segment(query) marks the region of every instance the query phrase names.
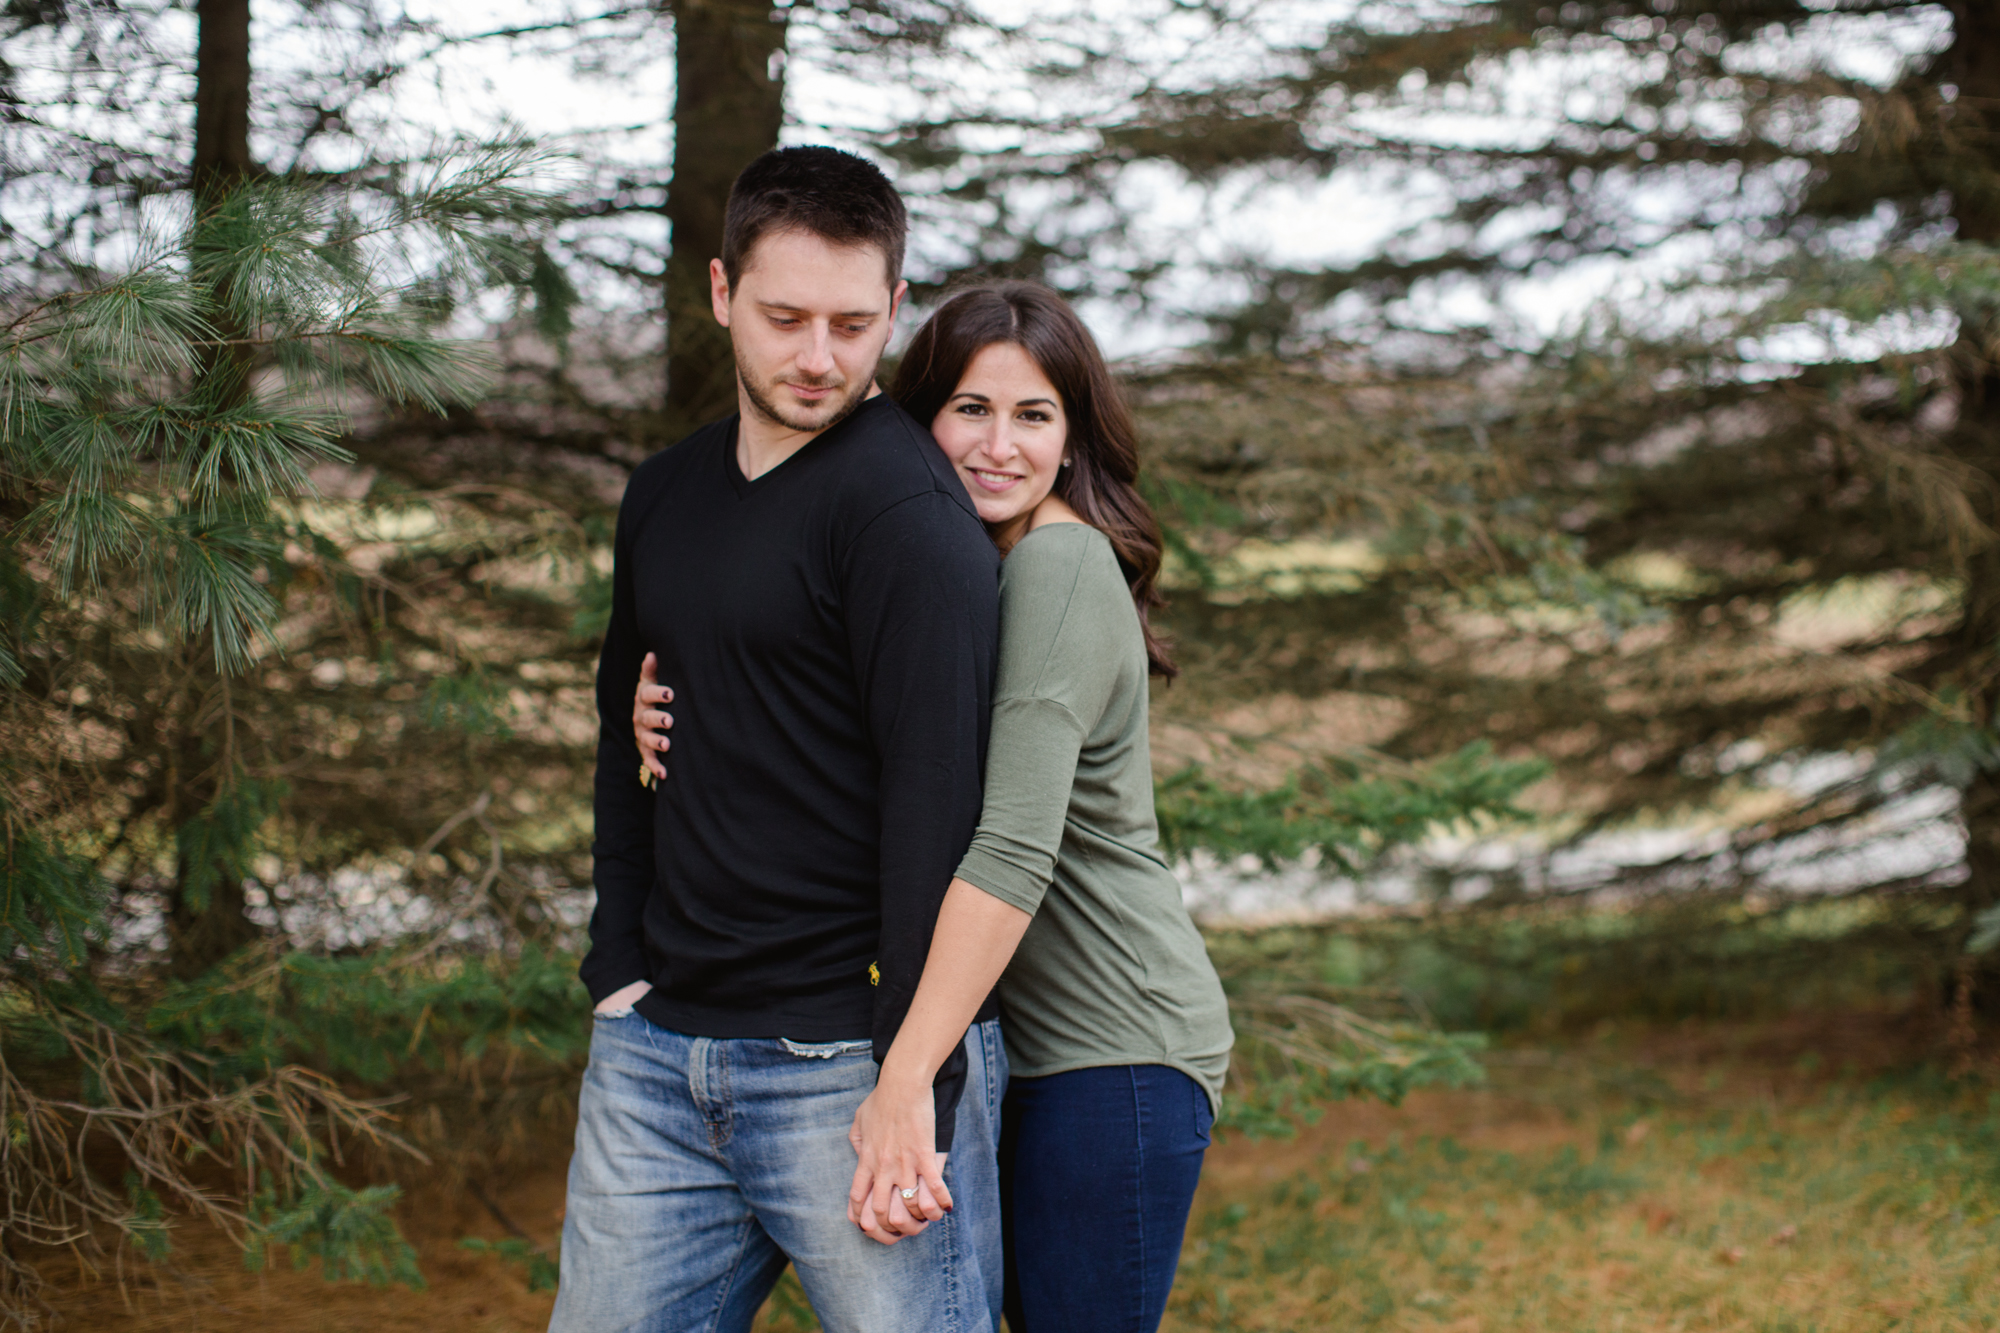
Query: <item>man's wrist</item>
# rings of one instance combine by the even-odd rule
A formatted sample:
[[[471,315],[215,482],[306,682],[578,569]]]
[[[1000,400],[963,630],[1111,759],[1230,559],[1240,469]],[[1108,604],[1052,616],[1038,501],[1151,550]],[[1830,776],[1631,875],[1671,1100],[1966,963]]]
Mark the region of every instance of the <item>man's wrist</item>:
[[[653,988],[651,981],[642,980],[630,983],[607,996],[594,1006],[593,1012],[600,1015],[616,1014],[631,1010],[636,1002]]]

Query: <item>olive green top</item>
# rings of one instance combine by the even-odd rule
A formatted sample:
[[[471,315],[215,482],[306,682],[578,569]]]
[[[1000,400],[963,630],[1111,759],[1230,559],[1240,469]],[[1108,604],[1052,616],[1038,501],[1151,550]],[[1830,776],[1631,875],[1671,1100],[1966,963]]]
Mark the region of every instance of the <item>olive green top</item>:
[[[1221,986],[1159,848],[1148,738],[1148,657],[1131,594],[1107,537],[1082,523],[1057,523],[1032,530],[1002,563],[1000,648],[981,823],[957,876],[1034,917],[1001,982],[1002,1022],[1012,1073],[1026,1078],[1109,1064],[1160,1064],[1180,1069],[1200,1083],[1218,1105],[1233,1037]]]

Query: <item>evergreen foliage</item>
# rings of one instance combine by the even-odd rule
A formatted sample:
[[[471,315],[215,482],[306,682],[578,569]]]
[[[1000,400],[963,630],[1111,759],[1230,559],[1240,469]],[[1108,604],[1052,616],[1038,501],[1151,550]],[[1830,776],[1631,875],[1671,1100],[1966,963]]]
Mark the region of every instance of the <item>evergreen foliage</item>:
[[[487,957],[435,940],[347,958],[254,944],[243,895],[299,794],[241,704],[241,686],[282,649],[285,600],[299,584],[351,577],[313,520],[312,466],[348,455],[338,444],[350,406],[373,398],[443,411],[482,392],[480,349],[436,335],[440,295],[530,284],[542,207],[532,185],[542,157],[517,144],[454,153],[373,200],[291,179],[249,184],[152,239],[125,273],[79,272],[71,290],[11,301],[0,330],[0,574],[10,608],[0,708],[0,817],[6,827],[0,942],[0,1100],[8,1135],[0,1150],[10,1235],[23,1244],[96,1247],[108,1233],[153,1259],[169,1255],[174,1217],[189,1213],[230,1228],[253,1259],[275,1244],[339,1277],[416,1282],[414,1256],[389,1219],[394,1187],[353,1188],[334,1174],[357,1151],[414,1152],[372,1092],[405,1065],[558,1064],[576,1050],[578,1025],[571,967],[531,948]],[[32,1320],[33,1257],[11,1244],[0,1258],[0,1314]],[[121,1187],[101,1176],[107,1147],[126,1173]]]
[[[1198,758],[1241,770],[1227,750],[1256,743],[1263,773],[1298,763],[1294,737],[1214,725],[1273,696],[1395,701],[1395,721],[1370,744],[1412,760],[1487,739],[1504,756],[1539,750],[1558,762],[1543,808],[1570,837],[1656,815],[1715,814],[1735,825],[1726,853],[1679,864],[1680,879],[1743,892],[1772,845],[1852,839],[1924,783],[1956,791],[1966,863],[1880,886],[1938,895],[1947,905],[1929,942],[1946,973],[2000,887],[2000,772],[1985,741],[2000,696],[1996,280],[2000,234],[2000,27],[1991,6],[1894,1],[1500,3],[1424,11],[1362,6],[1161,6],[1140,41],[1111,14],[1016,34],[1057,55],[972,110],[932,104],[887,139],[909,176],[936,188],[973,272],[1009,272],[1207,323],[1215,358],[1141,373],[1152,477],[1188,577],[1165,619],[1192,670],[1162,711],[1217,738]],[[1326,260],[1288,262],[1205,242],[1217,214],[1188,210],[1188,233],[1146,216],[1152,178],[1227,199],[1272,186],[1319,203],[1334,234],[1355,204],[1402,188],[1415,203],[1379,243]],[[1366,566],[1263,575],[1229,568],[1239,548],[1304,540],[1366,546]],[[1553,332],[1532,294],[1567,275],[1606,293],[1599,305]],[[1805,757],[1854,754],[1858,777],[1785,794],[1781,774]]]
[[[1541,760],[1495,761],[1484,742],[1473,742],[1452,756],[1390,776],[1366,774],[1352,757],[1301,770],[1276,787],[1248,790],[1223,786],[1194,764],[1158,783],[1157,798],[1162,844],[1177,857],[1203,851],[1225,856],[1251,856],[1273,869],[1312,850],[1341,873],[1359,873],[1392,849],[1409,846],[1456,824],[1522,817],[1513,799],[1549,771]]]
[[[529,1241],[519,1237],[509,1237],[495,1242],[476,1237],[466,1237],[459,1242],[462,1248],[477,1253],[490,1253],[510,1264],[518,1264],[523,1268],[528,1291],[555,1291],[559,1282],[559,1264]]]
[[[1155,715],[1199,739],[1160,791],[1168,847],[1273,863],[1307,853],[1354,874],[1446,827],[1489,830],[1527,805],[1562,837],[1655,813],[1720,812],[1728,846],[1656,865],[1638,883],[1725,890],[1675,909],[1525,922],[1508,911],[1410,924],[1409,967],[1489,979],[1480,1001],[1432,1008],[1445,1029],[1511,1023],[1590,984],[1647,1013],[1720,1005],[1712,960],[1753,954],[1768,986],[1808,999],[1828,953],[1933,980],[1994,949],[1996,521],[1993,44],[1987,11],[1974,5],[1505,1],[1438,9],[1213,3],[1032,18],[1011,29],[944,5],[785,9],[704,115],[756,93],[732,136],[682,136],[688,181],[723,178],[781,105],[783,43],[910,90],[922,112],[873,140],[914,190],[932,281],[1015,273],[1210,330],[1208,354],[1134,369],[1150,491],[1167,519],[1178,584],[1166,620],[1189,670]],[[649,223],[666,212],[666,171],[589,162],[561,250],[502,154],[422,186],[365,104],[452,36],[370,15],[354,65],[257,85],[260,127],[337,192],[259,184],[144,245],[130,270],[106,279],[65,246],[116,240],[130,201],[186,185],[184,126],[125,112],[178,98],[174,57],[127,60],[149,11],[86,5],[9,10],[7,33],[59,34],[77,67],[130,77],[93,141],[56,105],[7,107],[35,170],[89,184],[77,213],[7,235],[6,496],[0,500],[0,724],[9,1182],[22,1235],[50,1241],[107,1225],[156,1256],[189,1210],[357,1277],[407,1279],[383,1195],[333,1175],[333,1145],[410,1143],[462,1167],[496,1125],[564,1100],[587,1020],[569,963],[587,861],[591,646],[608,602],[609,514],[627,469],[675,431],[658,395],[661,348],[614,321],[571,320],[577,282],[608,275],[652,292],[668,261]],[[1312,967],[1236,971],[1219,945],[1241,1031],[1239,1124],[1270,1129],[1314,1100],[1472,1076],[1472,1044],[1440,1033],[1411,986],[1334,983]],[[1972,875],[1923,877],[1890,903],[1765,910],[1744,901],[1772,844],[1858,830],[1926,782],[1964,792]],[[1147,210],[1160,180],[1222,191],[1326,184],[1331,231],[1355,194],[1417,185],[1437,206],[1361,258],[1295,264],[1210,245],[1195,264]],[[1522,319],[1521,285],[1598,265],[1633,279],[1622,298],[1554,337]],[[514,288],[493,378],[474,405],[473,354],[433,334],[475,287]],[[665,57],[670,7],[553,18],[545,31]],[[1309,735],[1271,702],[1394,704],[1363,749]],[[94,1133],[135,1159],[219,1135],[200,1163],[97,1179],[68,1146]],[[1843,749],[1869,761],[1774,810],[1775,764]],[[952,61],[1036,52],[988,102]],[[1888,31],[1902,54],[1870,70],[1841,54]],[[1251,560],[1312,545],[1365,548],[1365,559]],[[406,1092],[397,1126],[372,1099]],[[681,190],[687,220],[720,207]]]

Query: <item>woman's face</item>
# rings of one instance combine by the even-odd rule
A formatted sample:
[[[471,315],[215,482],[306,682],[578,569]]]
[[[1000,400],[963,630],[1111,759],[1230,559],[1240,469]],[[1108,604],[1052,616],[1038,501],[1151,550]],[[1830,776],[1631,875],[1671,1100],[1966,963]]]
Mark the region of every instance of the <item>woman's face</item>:
[[[1059,393],[1024,348],[1012,343],[992,343],[972,358],[955,390],[931,424],[932,433],[966,487],[981,519],[989,525],[1003,525],[1030,514],[1050,493],[1066,454],[1067,424]]]

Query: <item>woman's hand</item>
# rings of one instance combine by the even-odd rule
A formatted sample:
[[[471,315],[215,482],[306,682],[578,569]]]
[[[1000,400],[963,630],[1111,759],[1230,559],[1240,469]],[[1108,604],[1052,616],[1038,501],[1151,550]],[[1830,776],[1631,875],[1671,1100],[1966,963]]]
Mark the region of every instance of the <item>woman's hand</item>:
[[[668,774],[658,756],[670,749],[670,740],[663,732],[673,726],[673,717],[656,706],[672,702],[674,695],[671,687],[658,684],[656,655],[650,652],[644,657],[634,703],[633,720],[635,739],[642,756],[642,764],[655,780],[664,781]]]
[[[944,1182],[945,1155],[935,1151],[935,1112],[932,1087],[928,1081],[896,1079],[888,1069],[858,1109],[849,1135],[859,1157],[850,1193],[848,1215],[868,1236],[886,1245],[917,1234],[952,1208],[952,1198]],[[915,1196],[905,1200],[901,1190],[915,1188]]]
[[[954,877],[941,906],[926,963],[909,1010],[883,1062],[876,1086],[857,1111],[849,1137],[859,1156],[849,1200],[849,1218],[873,1239],[885,1244],[916,1234],[951,1209],[952,1200],[943,1178],[945,1155],[936,1152],[933,1078],[965,1035],[983,1000],[989,994],[1030,923],[1030,914]],[[916,1191],[907,1201],[901,1194],[905,1188]]]
[[[930,1223],[913,1216],[917,1209],[927,1210],[934,1218],[946,1211],[935,1199],[928,1182],[920,1180],[915,1197],[906,1204],[898,1190],[891,1198],[891,1217],[885,1222],[877,1218],[872,1197],[861,1206],[859,1224],[862,1230],[885,1245],[892,1245],[901,1240],[921,1233]],[[941,1163],[945,1155],[940,1155]]]

